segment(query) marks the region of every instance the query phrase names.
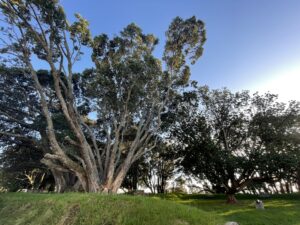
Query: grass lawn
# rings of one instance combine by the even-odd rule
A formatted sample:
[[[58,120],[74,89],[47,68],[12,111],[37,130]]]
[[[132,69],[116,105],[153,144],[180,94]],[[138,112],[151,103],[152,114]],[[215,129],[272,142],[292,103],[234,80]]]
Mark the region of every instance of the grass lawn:
[[[236,197],[240,202],[236,205],[229,205],[225,204],[225,197],[221,195],[190,195],[178,194],[160,195],[148,197],[116,195],[84,194],[77,193],[57,194],[4,193],[6,194],[0,194],[0,225],[111,225],[223,225],[225,221],[235,221],[242,225],[300,225],[300,195],[294,195],[272,196],[264,201],[266,209],[260,211],[255,209],[254,204],[255,197],[242,195]]]
[[[237,197],[239,203],[235,205],[229,205],[225,203],[225,196],[219,195],[221,196],[197,195],[182,195],[178,194],[176,195],[173,194],[160,197],[171,200],[181,204],[191,205],[207,212],[215,213],[223,218],[227,221],[235,221],[242,225],[300,225],[300,194],[286,195],[274,195],[264,200],[265,210],[256,210],[254,202],[257,197],[253,196],[239,195]]]
[[[171,201],[153,198],[136,196],[88,194],[73,193],[61,194],[41,194],[19,193],[8,193],[4,194],[0,194],[0,225],[80,225],[200,225],[211,225],[222,224],[222,218],[211,212],[208,213],[191,206],[182,205]]]

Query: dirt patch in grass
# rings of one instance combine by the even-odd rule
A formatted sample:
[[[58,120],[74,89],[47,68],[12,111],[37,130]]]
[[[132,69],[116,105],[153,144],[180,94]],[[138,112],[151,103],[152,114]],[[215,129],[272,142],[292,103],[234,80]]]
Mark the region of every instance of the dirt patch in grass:
[[[17,210],[22,211],[24,211],[28,209],[32,208],[32,204],[31,203],[27,203],[23,205]]]
[[[174,225],[189,225],[189,223],[188,222],[183,220],[177,219],[174,223]]]
[[[80,209],[80,208],[79,204],[75,204],[75,205],[70,206],[67,211],[62,217],[60,221],[59,221],[57,225],[72,225],[75,221],[77,218],[77,214],[79,213]]]

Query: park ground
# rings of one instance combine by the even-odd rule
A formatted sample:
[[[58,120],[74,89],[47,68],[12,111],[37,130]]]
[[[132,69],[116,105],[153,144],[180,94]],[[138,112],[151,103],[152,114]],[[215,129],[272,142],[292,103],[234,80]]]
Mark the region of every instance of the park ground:
[[[0,225],[95,225],[220,225],[227,221],[235,221],[242,225],[300,225],[300,194],[289,195],[269,196],[263,200],[265,204],[265,210],[256,210],[254,204],[256,196],[238,195],[238,204],[232,205],[225,204],[225,196],[221,195],[197,195],[175,194],[148,196],[106,195],[94,194],[83,194],[77,193],[55,194],[13,193],[4,193],[0,195]]]

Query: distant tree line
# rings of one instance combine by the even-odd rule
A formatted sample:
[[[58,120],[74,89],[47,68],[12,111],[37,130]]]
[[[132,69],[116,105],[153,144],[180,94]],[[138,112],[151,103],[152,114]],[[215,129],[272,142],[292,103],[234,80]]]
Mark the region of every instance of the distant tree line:
[[[278,192],[275,183],[284,184],[280,191],[282,193],[292,193],[292,186],[299,185],[300,140],[299,135],[300,103],[292,100],[288,104],[277,102],[277,96],[269,93],[262,95],[256,93],[252,95],[247,91],[233,93],[227,89],[211,90],[207,87],[195,87],[195,89],[180,96],[177,106],[174,111],[174,118],[181,118],[170,127],[170,132],[174,142],[174,151],[179,159],[179,164],[187,174],[191,174],[201,180],[208,180],[205,190],[215,193],[227,193],[229,202],[236,202],[234,194],[247,191],[252,193],[271,192]]]

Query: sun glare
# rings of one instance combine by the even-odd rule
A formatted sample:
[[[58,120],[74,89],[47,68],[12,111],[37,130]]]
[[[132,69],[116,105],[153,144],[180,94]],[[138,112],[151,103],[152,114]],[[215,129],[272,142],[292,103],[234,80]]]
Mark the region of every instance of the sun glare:
[[[282,101],[286,102],[292,100],[296,100],[300,101],[300,66],[293,66],[295,67],[291,67],[288,69],[286,68],[278,70],[269,75],[267,79],[259,85],[259,87],[255,89],[261,93],[268,92],[276,94],[280,95],[279,96],[279,100]]]

